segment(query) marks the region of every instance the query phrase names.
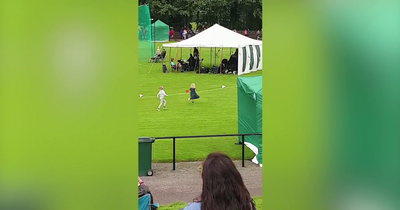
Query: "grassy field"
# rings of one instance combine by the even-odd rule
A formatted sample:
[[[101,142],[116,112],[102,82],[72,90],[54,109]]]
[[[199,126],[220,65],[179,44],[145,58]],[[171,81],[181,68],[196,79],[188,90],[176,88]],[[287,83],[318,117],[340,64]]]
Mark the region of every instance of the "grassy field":
[[[139,94],[144,95],[139,100],[139,135],[152,137],[197,135],[220,134],[230,134],[237,133],[237,98],[236,81],[237,75],[227,75],[197,74],[192,72],[182,73],[161,73],[161,63],[154,64],[147,61],[141,61],[139,64]],[[237,137],[230,137],[224,138],[181,139],[177,139],[176,150],[176,155],[177,161],[186,161],[203,160],[209,152],[220,151],[225,153],[234,159],[241,159],[241,150],[240,146],[236,145]],[[156,162],[168,162],[172,161],[172,140],[156,140],[153,146],[153,160]],[[156,97],[159,85],[163,85],[166,93],[170,96],[166,97],[167,103],[167,110],[156,111],[159,101]],[[201,97],[193,104],[188,101],[188,93],[186,93],[191,83],[195,83],[198,94]],[[210,65],[210,49],[200,49],[201,56],[204,58],[204,65]],[[182,58],[187,59],[190,53],[189,49],[182,49]],[[246,148],[246,158],[250,159],[254,156],[251,151]],[[230,54],[229,49],[225,49],[223,57],[228,59]],[[261,71],[259,71],[245,76],[261,75]],[[167,58],[168,60],[170,51],[167,47]],[[175,56],[175,49],[172,49],[173,56]],[[179,49],[177,58],[181,57]],[[221,58],[219,54],[217,66]],[[220,88],[223,84],[227,88]],[[161,42],[156,44],[161,47]],[[233,54],[235,49],[231,49]],[[214,61],[214,54],[212,58]]]
[[[183,203],[172,203],[172,204],[160,206],[159,210],[175,210],[184,208],[187,204]],[[253,198],[256,205],[256,209],[262,209],[262,198],[260,197],[255,197]]]

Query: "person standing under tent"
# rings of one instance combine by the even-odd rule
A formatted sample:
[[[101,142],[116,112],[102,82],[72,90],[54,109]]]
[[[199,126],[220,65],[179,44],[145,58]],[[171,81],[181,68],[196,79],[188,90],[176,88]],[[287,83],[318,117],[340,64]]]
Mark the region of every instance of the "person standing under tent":
[[[163,103],[164,103],[163,109],[165,110],[166,108],[166,100],[163,98],[166,96],[168,96],[165,92],[162,85],[161,87],[160,85],[159,91],[157,95],[157,97],[160,101],[160,103],[157,109],[157,111],[160,111],[160,109]]]
[[[193,54],[195,65],[194,64],[194,69],[198,68],[200,63],[199,58],[199,50],[195,47],[194,46]]]
[[[199,52],[200,51],[196,48],[198,47],[194,47],[193,54],[194,57],[198,56]]]
[[[195,67],[195,59],[191,53],[190,56],[188,60],[189,64],[189,71],[193,71]]]
[[[196,88],[194,83],[193,82],[190,86],[190,98],[188,98],[189,102],[191,99],[192,103],[194,103],[194,100],[200,98],[200,97],[196,92]]]

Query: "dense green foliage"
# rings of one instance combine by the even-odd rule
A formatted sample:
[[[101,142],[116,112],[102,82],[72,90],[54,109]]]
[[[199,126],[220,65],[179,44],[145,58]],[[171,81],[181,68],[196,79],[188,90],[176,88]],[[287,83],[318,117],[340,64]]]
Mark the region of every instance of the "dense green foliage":
[[[262,28],[262,0],[203,0],[199,1],[193,0],[140,0],[138,5],[145,4],[149,5],[151,15],[154,20],[160,19],[176,29],[186,25],[190,28],[189,23],[193,22],[197,23],[198,28],[207,27],[211,26],[216,23],[228,28],[240,30],[244,29],[257,30]]]

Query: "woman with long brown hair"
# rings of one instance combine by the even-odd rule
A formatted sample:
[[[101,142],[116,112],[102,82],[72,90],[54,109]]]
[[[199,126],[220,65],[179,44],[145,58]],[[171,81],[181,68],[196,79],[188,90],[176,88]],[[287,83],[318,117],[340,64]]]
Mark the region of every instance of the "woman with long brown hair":
[[[227,155],[220,153],[212,153],[208,155],[201,168],[201,173],[203,184],[201,195],[192,203],[186,206],[183,210],[255,210],[254,204],[249,192],[245,186],[241,175],[231,159]]]

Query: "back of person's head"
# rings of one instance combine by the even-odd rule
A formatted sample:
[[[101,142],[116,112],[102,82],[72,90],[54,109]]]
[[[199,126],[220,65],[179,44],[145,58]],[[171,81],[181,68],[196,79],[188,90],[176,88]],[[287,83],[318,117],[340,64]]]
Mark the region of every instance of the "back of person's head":
[[[202,166],[202,173],[203,187],[201,197],[201,210],[252,210],[252,201],[250,194],[245,186],[241,176],[235,165],[229,157],[221,153],[210,153],[207,157]]]
[[[195,84],[193,83],[191,83],[190,87],[193,88],[195,88]]]

